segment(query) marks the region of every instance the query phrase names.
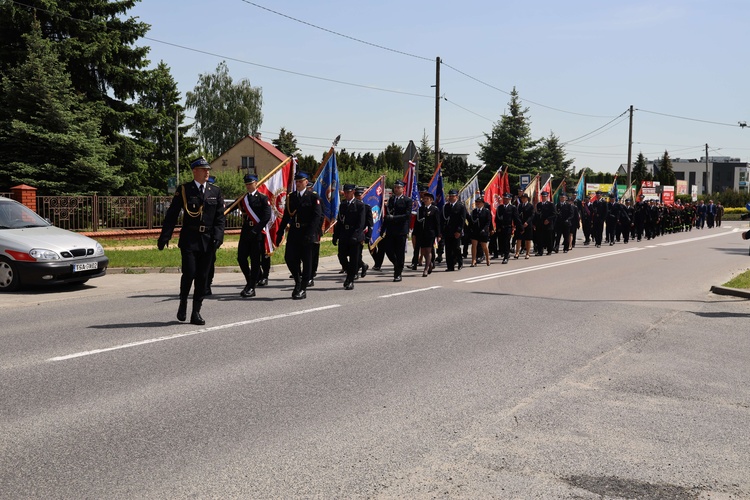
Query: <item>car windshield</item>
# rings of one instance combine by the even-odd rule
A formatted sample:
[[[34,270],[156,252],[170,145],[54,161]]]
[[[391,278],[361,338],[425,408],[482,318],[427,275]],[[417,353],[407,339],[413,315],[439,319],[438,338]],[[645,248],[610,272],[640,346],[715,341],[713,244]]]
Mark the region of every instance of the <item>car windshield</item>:
[[[0,229],[14,229],[49,226],[49,223],[34,212],[18,202],[4,202],[0,203]]]

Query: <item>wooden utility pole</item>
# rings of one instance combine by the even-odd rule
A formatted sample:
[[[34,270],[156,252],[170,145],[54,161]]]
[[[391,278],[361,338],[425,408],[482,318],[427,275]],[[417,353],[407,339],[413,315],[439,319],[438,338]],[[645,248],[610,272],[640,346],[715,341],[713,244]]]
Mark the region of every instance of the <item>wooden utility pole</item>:
[[[436,87],[435,96],[435,163],[435,169],[440,162],[439,129],[440,131],[440,69],[441,61],[440,57],[436,57],[436,82],[435,89]]]
[[[627,183],[626,192],[631,191],[630,198],[631,196],[631,201],[634,197],[634,194],[631,189],[632,183],[632,150],[633,114],[633,105],[631,105],[629,109],[629,134],[628,145],[627,168]]]
[[[709,179],[709,170],[708,163],[709,165],[708,152],[708,144],[705,144],[705,167],[706,171],[705,180],[704,192],[707,197],[709,194],[709,188],[710,184]]]

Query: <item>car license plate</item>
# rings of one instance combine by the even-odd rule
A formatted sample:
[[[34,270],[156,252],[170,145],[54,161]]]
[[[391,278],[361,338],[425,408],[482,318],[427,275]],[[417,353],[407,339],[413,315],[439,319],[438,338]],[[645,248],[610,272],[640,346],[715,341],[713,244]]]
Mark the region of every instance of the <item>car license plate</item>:
[[[74,264],[73,269],[74,273],[75,272],[99,269],[98,268],[98,262],[90,262],[86,263]]]

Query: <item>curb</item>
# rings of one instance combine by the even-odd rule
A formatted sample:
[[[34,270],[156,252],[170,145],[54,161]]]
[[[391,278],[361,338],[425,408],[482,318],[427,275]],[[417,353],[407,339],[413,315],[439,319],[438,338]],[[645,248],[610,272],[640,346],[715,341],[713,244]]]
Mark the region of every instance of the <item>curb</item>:
[[[743,298],[750,299],[750,290],[732,288],[728,287],[718,286],[712,286],[710,290],[713,293],[719,295],[723,295],[739,297]]]

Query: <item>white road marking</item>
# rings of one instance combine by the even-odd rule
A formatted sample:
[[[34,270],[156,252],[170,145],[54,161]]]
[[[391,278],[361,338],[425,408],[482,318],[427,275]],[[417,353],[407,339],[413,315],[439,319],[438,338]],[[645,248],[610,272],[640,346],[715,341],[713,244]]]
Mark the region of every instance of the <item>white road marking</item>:
[[[576,263],[599,258],[606,257],[643,250],[649,248],[656,248],[662,246],[669,246],[732,234],[738,230],[734,229],[729,231],[672,242],[661,243],[642,247],[633,247],[621,250],[611,251],[578,258],[569,259],[558,262],[551,263],[514,270],[510,270],[496,273],[455,280],[456,283],[468,283],[470,284],[497,278],[548,269],[554,267]]]
[[[474,283],[487,280],[500,278],[506,276],[538,271],[560,266],[572,264],[600,258],[643,250],[644,248],[636,247],[620,250],[571,259],[518,269],[505,271],[501,272],[456,280],[454,282]]]
[[[409,294],[426,291],[441,288],[441,286],[435,286],[427,288],[413,290],[386,295],[380,296],[377,298],[387,298],[399,296]]]
[[[327,306],[264,317],[233,323],[204,328],[197,330],[135,342],[119,345],[111,347],[75,353],[51,358],[46,361],[50,362],[62,361],[124,349],[159,342],[174,340],[185,337],[246,325],[279,319],[341,307],[339,304],[335,304]]]

